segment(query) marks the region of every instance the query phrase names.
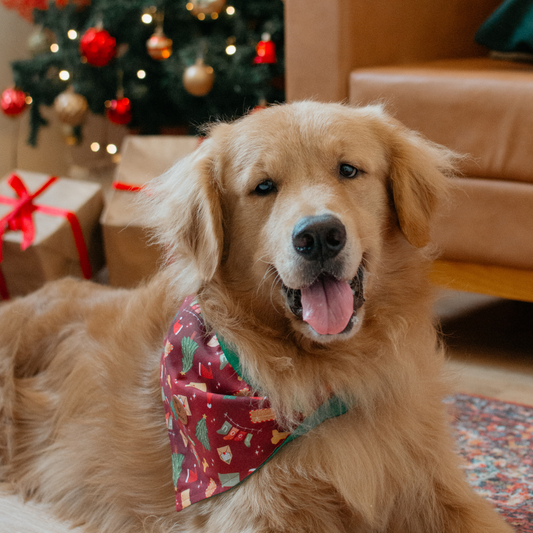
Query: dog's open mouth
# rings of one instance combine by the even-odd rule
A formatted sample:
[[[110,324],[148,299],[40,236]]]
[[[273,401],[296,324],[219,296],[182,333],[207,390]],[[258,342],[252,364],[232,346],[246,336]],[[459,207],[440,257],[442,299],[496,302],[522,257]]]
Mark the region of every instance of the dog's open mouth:
[[[364,289],[363,285],[364,269],[361,264],[356,275],[350,282],[337,279],[329,273],[323,273],[308,287],[300,289],[292,289],[283,285],[288,307],[295,316],[306,322],[320,335],[332,335],[349,332],[352,328],[357,319],[357,311],[364,303]]]

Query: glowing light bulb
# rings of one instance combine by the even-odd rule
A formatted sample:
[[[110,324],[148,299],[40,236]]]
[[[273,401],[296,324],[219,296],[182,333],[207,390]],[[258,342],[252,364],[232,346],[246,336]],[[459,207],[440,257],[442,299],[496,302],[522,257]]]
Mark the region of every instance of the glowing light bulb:
[[[117,153],[117,146],[113,144],[108,144],[106,148],[106,151],[110,154],[112,155]]]
[[[70,73],[67,71],[65,70],[63,70],[59,72],[59,78],[63,81],[67,81],[70,77]]]
[[[232,6],[228,6],[226,9],[226,13],[231,16],[231,15],[235,14],[235,8]]]
[[[236,46],[234,45],[230,45],[226,47],[225,51],[227,55],[231,55],[235,54],[236,50]]]
[[[203,13],[199,13],[197,17],[199,21],[200,20],[204,20],[205,18],[205,14]]]
[[[51,43],[50,49],[52,53],[57,53],[59,51],[59,47],[57,43],[53,43],[52,45]]]
[[[26,96],[25,98],[25,102],[28,106],[29,105],[33,102],[33,100],[31,96]]]
[[[186,4],[186,9],[190,11],[194,8],[194,5],[190,2]]]
[[[153,18],[151,14],[147,13],[144,13],[141,18],[142,22],[146,24],[150,24],[152,22]]]
[[[78,37],[78,34],[76,30],[72,29],[70,30],[69,30],[67,34],[69,39],[74,40]]]
[[[100,144],[97,142],[93,142],[92,144],[91,142],[90,149],[94,152],[98,152],[100,149]]]
[[[137,73],[137,77],[140,79],[144,79],[146,76],[146,72],[143,70],[138,70]]]
[[[218,17],[219,16],[218,13],[214,12],[211,14],[211,18],[214,20],[216,20]]]

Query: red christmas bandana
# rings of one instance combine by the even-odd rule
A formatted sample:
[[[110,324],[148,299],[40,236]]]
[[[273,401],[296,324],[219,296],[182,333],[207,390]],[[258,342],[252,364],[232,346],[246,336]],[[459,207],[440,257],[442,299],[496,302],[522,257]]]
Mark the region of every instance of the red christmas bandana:
[[[178,511],[192,504],[230,489],[241,482],[267,461],[285,444],[308,431],[326,419],[341,415],[347,411],[347,406],[334,397],[299,425],[292,433],[285,432],[278,426],[275,414],[266,398],[253,396],[253,388],[242,378],[237,355],[225,347],[222,339],[218,340],[214,333],[208,334],[198,303],[194,296],[189,296],[182,304],[167,335],[161,363],[161,386],[172,455],[173,479],[176,492],[176,505]]]

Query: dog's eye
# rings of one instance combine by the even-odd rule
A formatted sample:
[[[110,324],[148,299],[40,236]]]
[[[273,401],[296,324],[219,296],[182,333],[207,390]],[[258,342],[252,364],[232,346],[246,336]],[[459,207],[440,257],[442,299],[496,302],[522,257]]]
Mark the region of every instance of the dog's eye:
[[[339,173],[342,177],[352,179],[350,178],[355,178],[359,173],[360,171],[356,168],[351,165],[347,164],[341,164],[339,168]]]
[[[273,181],[270,180],[266,180],[262,182],[255,188],[254,192],[260,196],[264,196],[276,191],[277,190],[275,185]]]

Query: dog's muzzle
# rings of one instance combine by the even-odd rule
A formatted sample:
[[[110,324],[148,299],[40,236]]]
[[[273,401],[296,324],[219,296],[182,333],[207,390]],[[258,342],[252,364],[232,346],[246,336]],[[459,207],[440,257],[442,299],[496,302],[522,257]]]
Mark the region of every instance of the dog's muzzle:
[[[309,310],[304,309],[305,305],[302,302],[302,291],[306,291],[310,289],[292,289],[283,285],[283,289],[288,307],[294,316],[309,323],[314,330],[320,334],[340,334],[349,333],[357,321],[357,311],[362,307],[365,302],[364,295],[364,279],[365,271],[362,263],[355,277],[347,283],[353,300],[350,316],[344,328],[340,330],[341,326],[332,329],[330,324],[320,315],[316,317],[309,317]],[[334,277],[327,273],[322,273],[311,286],[316,285],[325,287],[337,284],[346,283],[335,279]],[[334,300],[326,303],[330,306],[334,306],[338,303]],[[305,297],[303,302],[308,305],[305,301]]]
[[[288,308],[295,316],[308,324],[318,335],[335,335],[349,332],[357,320],[357,311],[364,303],[363,289],[364,269],[361,263],[356,276],[347,282],[343,277],[343,261],[337,256],[345,247],[347,240],[346,228],[336,216],[329,214],[311,217],[304,217],[295,225],[292,236],[292,243],[295,251],[303,259],[302,266],[303,283],[301,288],[291,288],[283,286]]]

